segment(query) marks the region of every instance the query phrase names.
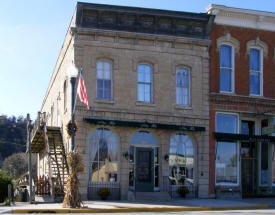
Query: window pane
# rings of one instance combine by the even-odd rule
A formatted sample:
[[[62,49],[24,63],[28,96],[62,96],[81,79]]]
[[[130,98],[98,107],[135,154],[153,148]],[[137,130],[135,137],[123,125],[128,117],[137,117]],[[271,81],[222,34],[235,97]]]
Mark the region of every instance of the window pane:
[[[188,87],[189,87],[189,71],[186,69],[184,69],[183,74],[183,86]]]
[[[229,114],[217,114],[216,117],[216,130],[217,132],[230,133],[238,133],[237,130],[237,115]]]
[[[104,79],[104,74],[103,70],[97,70],[97,79]]]
[[[151,69],[148,65],[145,71],[145,82],[150,83],[151,81]]]
[[[232,91],[231,86],[232,86],[231,77],[232,79],[231,74],[231,70],[227,69],[220,69],[220,91],[229,92],[230,92]]]
[[[98,70],[103,71],[103,62],[97,62],[96,69],[97,67],[97,71],[100,71]]]
[[[149,84],[145,84],[147,85],[144,85],[145,89],[145,97],[144,101],[146,102],[150,102],[151,100],[151,86]]]
[[[111,98],[111,81],[109,80],[105,80],[104,83],[104,89],[105,87],[104,92],[104,98],[110,100]]]
[[[256,71],[260,71],[260,50],[256,49],[252,49],[254,48],[250,49],[250,70]]]
[[[144,72],[140,70],[138,72],[138,82],[144,82]]]
[[[183,75],[181,71],[179,71],[181,70],[177,71],[176,76],[176,80],[177,86],[183,86]]]
[[[267,185],[268,183],[268,144],[266,143],[262,143],[261,146],[261,185]]]
[[[107,142],[105,138],[101,138],[99,141],[99,161],[106,161],[104,160],[108,159],[108,151]]]
[[[91,166],[91,181],[94,182],[98,182],[98,162],[93,162]]]
[[[232,68],[232,59],[231,61],[232,54],[232,50],[231,46],[226,45],[222,45],[220,48],[220,67]]]
[[[144,101],[145,100],[144,96],[145,96],[144,88],[144,84],[138,84],[138,101]]]
[[[260,74],[256,73],[250,73],[250,94],[259,95],[260,93]]]
[[[231,142],[217,142],[216,167],[216,183],[232,183],[236,184],[237,182],[237,168],[238,164],[237,153],[237,143]]]
[[[107,80],[111,80],[111,71],[110,70],[106,70],[105,72],[104,70],[104,79]]]
[[[176,90],[176,103],[180,105],[184,104],[183,103],[182,98],[183,98],[182,89],[183,88],[177,87]]]
[[[97,98],[102,99],[103,97],[103,80],[97,80]]]

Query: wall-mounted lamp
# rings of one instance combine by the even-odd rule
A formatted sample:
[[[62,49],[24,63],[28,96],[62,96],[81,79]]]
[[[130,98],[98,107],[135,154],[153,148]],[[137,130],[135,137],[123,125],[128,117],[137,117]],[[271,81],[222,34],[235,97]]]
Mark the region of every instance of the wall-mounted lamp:
[[[129,157],[128,151],[123,153],[123,157],[127,160],[128,160],[128,155]]]
[[[165,161],[169,161],[169,155],[167,154],[165,154],[164,159]]]

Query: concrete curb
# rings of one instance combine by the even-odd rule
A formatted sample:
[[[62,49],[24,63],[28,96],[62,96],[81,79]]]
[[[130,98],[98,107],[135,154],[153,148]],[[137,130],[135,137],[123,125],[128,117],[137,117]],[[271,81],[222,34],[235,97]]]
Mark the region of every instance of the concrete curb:
[[[101,209],[93,209],[89,208],[85,209],[65,209],[67,208],[61,209],[12,209],[12,213],[65,213],[116,213],[147,212],[166,212],[187,211],[204,211],[231,210],[247,210],[252,209],[250,210],[261,209],[267,209],[270,207],[267,205],[254,205],[252,206],[232,206],[204,207],[193,206],[189,207],[188,206],[184,207],[168,207],[140,208],[123,208]]]

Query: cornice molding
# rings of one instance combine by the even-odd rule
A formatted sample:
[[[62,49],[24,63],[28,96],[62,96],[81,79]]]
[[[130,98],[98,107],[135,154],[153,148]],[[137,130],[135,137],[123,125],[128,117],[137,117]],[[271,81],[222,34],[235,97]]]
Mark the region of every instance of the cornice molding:
[[[211,5],[206,8],[208,14],[215,15],[215,18],[214,23],[223,25],[227,25],[239,27],[250,28],[254,29],[271,31],[275,31],[275,13],[260,11],[244,9],[237,8],[233,8],[220,5]]]

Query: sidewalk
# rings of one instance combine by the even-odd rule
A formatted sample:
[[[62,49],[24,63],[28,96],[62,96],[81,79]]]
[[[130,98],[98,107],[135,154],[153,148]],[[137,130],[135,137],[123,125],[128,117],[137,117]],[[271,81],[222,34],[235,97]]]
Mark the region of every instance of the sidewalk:
[[[253,199],[231,200],[205,199],[187,199],[177,200],[162,202],[140,202],[118,201],[85,201],[84,203],[87,208],[76,209],[62,208],[62,203],[42,203],[38,204],[20,203],[16,203],[16,205],[8,206],[0,206],[0,213],[37,213],[41,212],[58,213],[89,213],[126,212],[154,212],[177,211],[187,211],[220,210],[230,210],[253,209],[260,209],[275,208],[275,198],[264,198],[262,199]]]

